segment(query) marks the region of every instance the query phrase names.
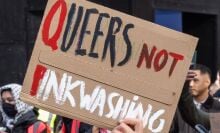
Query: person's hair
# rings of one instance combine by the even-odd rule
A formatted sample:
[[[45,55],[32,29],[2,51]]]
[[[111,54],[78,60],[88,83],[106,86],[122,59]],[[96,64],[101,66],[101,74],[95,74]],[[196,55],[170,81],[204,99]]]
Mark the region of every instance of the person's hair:
[[[190,66],[190,70],[199,70],[201,74],[208,74],[208,75],[211,81],[212,74],[211,71],[207,66],[200,64],[193,64]]]
[[[1,92],[1,97],[3,93],[4,92],[8,91],[11,92],[12,91],[11,88],[5,88],[7,89],[3,89]]]

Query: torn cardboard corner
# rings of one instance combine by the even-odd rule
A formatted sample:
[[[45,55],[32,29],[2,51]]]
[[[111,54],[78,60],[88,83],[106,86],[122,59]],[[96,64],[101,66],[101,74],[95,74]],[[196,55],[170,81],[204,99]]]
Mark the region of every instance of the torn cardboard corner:
[[[63,0],[57,1],[49,0],[45,12],[32,55],[25,78],[22,91],[21,98],[25,101],[40,108],[48,110],[52,112],[98,126],[111,129],[115,127],[118,120],[126,118],[137,118],[143,120],[144,128],[144,132],[161,132],[165,133],[169,131],[170,126],[178,101],[188,68],[190,64],[198,39],[188,35],[171,30],[137,18],[85,1],[67,1]]]

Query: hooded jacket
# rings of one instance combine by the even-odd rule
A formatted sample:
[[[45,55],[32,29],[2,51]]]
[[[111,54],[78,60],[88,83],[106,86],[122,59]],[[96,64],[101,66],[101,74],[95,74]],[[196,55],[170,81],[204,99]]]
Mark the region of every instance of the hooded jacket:
[[[2,108],[2,100],[0,97],[0,110],[2,113],[2,121],[3,125],[7,127],[10,131],[11,132],[21,133],[25,133],[28,126],[29,126],[35,122],[37,121],[37,119],[35,114],[33,111],[33,106],[31,106],[25,103],[20,100],[21,85],[17,84],[10,84],[0,87],[0,95],[4,89],[5,90],[9,88],[11,88],[12,95],[15,101],[15,107],[17,111],[17,113],[14,118],[11,118],[7,116],[7,115]]]

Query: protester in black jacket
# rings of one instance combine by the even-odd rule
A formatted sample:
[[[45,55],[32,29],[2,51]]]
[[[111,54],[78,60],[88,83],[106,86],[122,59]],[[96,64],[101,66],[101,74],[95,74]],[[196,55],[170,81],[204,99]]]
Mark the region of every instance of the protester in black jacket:
[[[200,119],[200,114],[204,114],[206,115],[203,115],[208,117],[208,115],[204,113],[202,113],[202,111],[214,113],[215,112],[219,112],[220,110],[220,104],[218,100],[209,95],[209,88],[211,81],[211,73],[209,69],[205,66],[196,64],[197,65],[191,66],[191,71],[190,71],[193,75],[193,77],[185,83],[185,85],[183,91],[181,95],[180,102],[178,106],[179,107],[176,112],[170,132],[171,133],[196,133],[195,126],[197,124],[205,125],[206,127],[210,129],[210,127],[209,120]]]
[[[48,128],[47,129],[47,125],[42,122],[38,121],[36,115],[33,111],[33,107],[25,103],[20,100],[19,95],[21,90],[21,86],[17,84],[8,84],[10,85],[6,85],[0,88],[1,99],[0,106],[0,110],[2,113],[2,121],[4,126],[8,129],[7,132],[10,133],[34,133],[34,130],[40,131],[37,133],[48,133],[50,132]]]

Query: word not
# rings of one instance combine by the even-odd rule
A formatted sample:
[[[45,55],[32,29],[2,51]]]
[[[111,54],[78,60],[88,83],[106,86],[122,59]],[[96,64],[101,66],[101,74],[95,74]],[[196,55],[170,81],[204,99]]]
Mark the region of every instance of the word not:
[[[155,71],[157,72],[164,68],[166,65],[169,58],[172,58],[173,60],[169,70],[169,76],[171,76],[176,65],[178,61],[182,60],[185,58],[181,55],[173,52],[169,52],[166,50],[165,49],[158,51],[156,46],[152,46],[154,47],[150,50],[152,51],[149,50],[147,44],[144,44],[142,50],[137,66],[140,69],[142,62],[143,64],[144,58],[146,63],[146,68],[150,69],[152,65],[152,61],[153,62],[153,66]]]
[[[106,25],[105,23],[103,24],[103,19],[110,19],[108,31],[104,44],[104,48],[102,54],[102,61],[105,60],[108,48],[110,51],[110,55],[111,65],[113,68],[115,64],[116,52],[116,36],[120,36],[119,32],[122,30],[122,35],[125,43],[121,43],[126,45],[127,49],[124,58],[116,65],[121,66],[127,63],[131,56],[132,51],[132,47],[131,42],[129,38],[128,33],[130,29],[134,28],[134,25],[130,23],[128,24],[123,24],[122,18],[116,17],[112,17],[107,13],[100,13],[96,8],[86,9],[86,10],[81,6],[78,7],[78,13],[76,14],[76,4],[72,3],[71,7],[68,14],[67,22],[63,36],[61,47],[61,51],[67,52],[73,44],[73,42],[79,30],[80,24],[82,20],[82,26],[80,31],[76,50],[74,54],[83,56],[87,54],[87,49],[82,49],[82,45],[89,45],[82,42],[84,41],[85,35],[91,35],[92,30],[91,32],[87,27],[90,21],[90,17],[93,15],[99,15],[97,20],[95,29],[89,51],[88,55],[89,57],[98,58],[100,54],[94,51],[98,38],[105,36],[101,28],[101,25]],[[52,7],[47,15],[43,24],[42,34],[43,42],[54,50],[58,50],[58,46],[57,42],[60,36],[63,26],[67,13],[67,8],[66,4],[64,0],[58,0]],[[51,25],[53,18],[58,11],[60,11],[60,15],[57,28],[53,35],[49,35]],[[74,15],[76,15],[76,18],[73,29],[71,27],[74,20]],[[68,34],[70,34],[70,38],[68,41],[67,38]],[[85,12],[84,19],[83,17],[84,11]],[[61,8],[61,10],[58,9]]]
[[[133,51],[131,41],[128,33],[134,29],[135,25],[131,23],[124,24],[122,19],[119,17],[110,16],[108,13],[104,13],[100,12],[95,8],[90,8],[86,9],[82,6],[78,6],[74,3],[72,3],[70,8],[67,13],[67,6],[65,0],[57,0],[51,8],[48,13],[43,23],[42,34],[42,40],[46,46],[47,45],[53,49],[51,50],[57,50],[58,46],[57,42],[60,38],[63,40],[59,45],[62,52],[67,52],[73,45],[74,40],[76,40],[76,48],[74,52],[76,56],[77,55],[83,56],[87,55],[93,58],[99,58],[101,53],[101,60],[104,61],[108,52],[110,55],[111,68],[115,66],[117,57],[117,53],[122,52],[115,49],[119,45],[125,46],[124,54],[121,60],[117,62],[117,66],[122,66],[129,62]],[[171,77],[174,70],[178,62],[182,61],[184,58],[184,56],[180,54],[174,52],[170,52],[165,49],[158,51],[155,45],[150,51],[146,43],[144,43],[139,59],[137,63],[137,68],[140,68],[145,58],[146,68],[150,69],[153,63],[153,67],[156,73],[157,72],[161,71],[167,64],[168,59],[171,58],[172,59],[172,63],[169,70],[169,77]],[[103,48],[102,53],[95,51],[97,44],[98,39],[102,38],[105,37],[103,44]],[[55,29],[55,33],[50,32],[51,28],[55,28],[51,26],[54,19],[57,15],[55,14],[59,14],[58,25]],[[88,28],[91,21],[94,21],[92,18],[98,18],[95,21],[95,27],[94,31],[92,31]],[[86,36],[91,36],[93,38],[89,44],[84,42]],[[61,38],[61,34],[64,24],[66,17],[67,21],[65,27],[64,33]],[[107,33],[103,33],[104,29],[102,29],[103,25],[107,25],[108,29]],[[123,42],[116,42],[117,38],[123,38]],[[84,49],[82,45],[88,45],[91,47],[88,49]],[[132,42],[136,42],[133,39]]]
[[[60,105],[62,105],[68,101],[73,108],[77,108],[81,110],[87,110],[92,114],[98,111],[98,116],[103,117],[110,119],[116,120],[126,118],[137,118],[143,120],[143,126],[145,127],[147,126],[150,131],[154,133],[161,132],[163,129],[165,123],[165,119],[160,119],[165,112],[164,108],[154,112],[153,111],[153,107],[151,104],[143,105],[138,96],[133,96],[132,100],[127,98],[116,92],[107,92],[101,85],[97,85],[93,90],[91,94],[86,94],[86,83],[81,80],[76,80],[72,81],[73,77],[63,73],[62,77],[59,82],[55,72],[40,65],[38,65],[35,71],[34,79],[34,83],[32,85],[40,84],[38,88],[32,88],[30,94],[33,96],[37,96],[37,99],[41,99],[44,101],[48,100],[50,94],[52,93],[54,97],[55,102]],[[80,96],[80,101],[76,101],[74,97]],[[79,89],[79,94],[76,93],[76,89]],[[146,107],[146,111],[144,113],[144,107]],[[104,112],[107,107],[108,112]],[[115,104],[113,104],[113,101],[116,101]]]

